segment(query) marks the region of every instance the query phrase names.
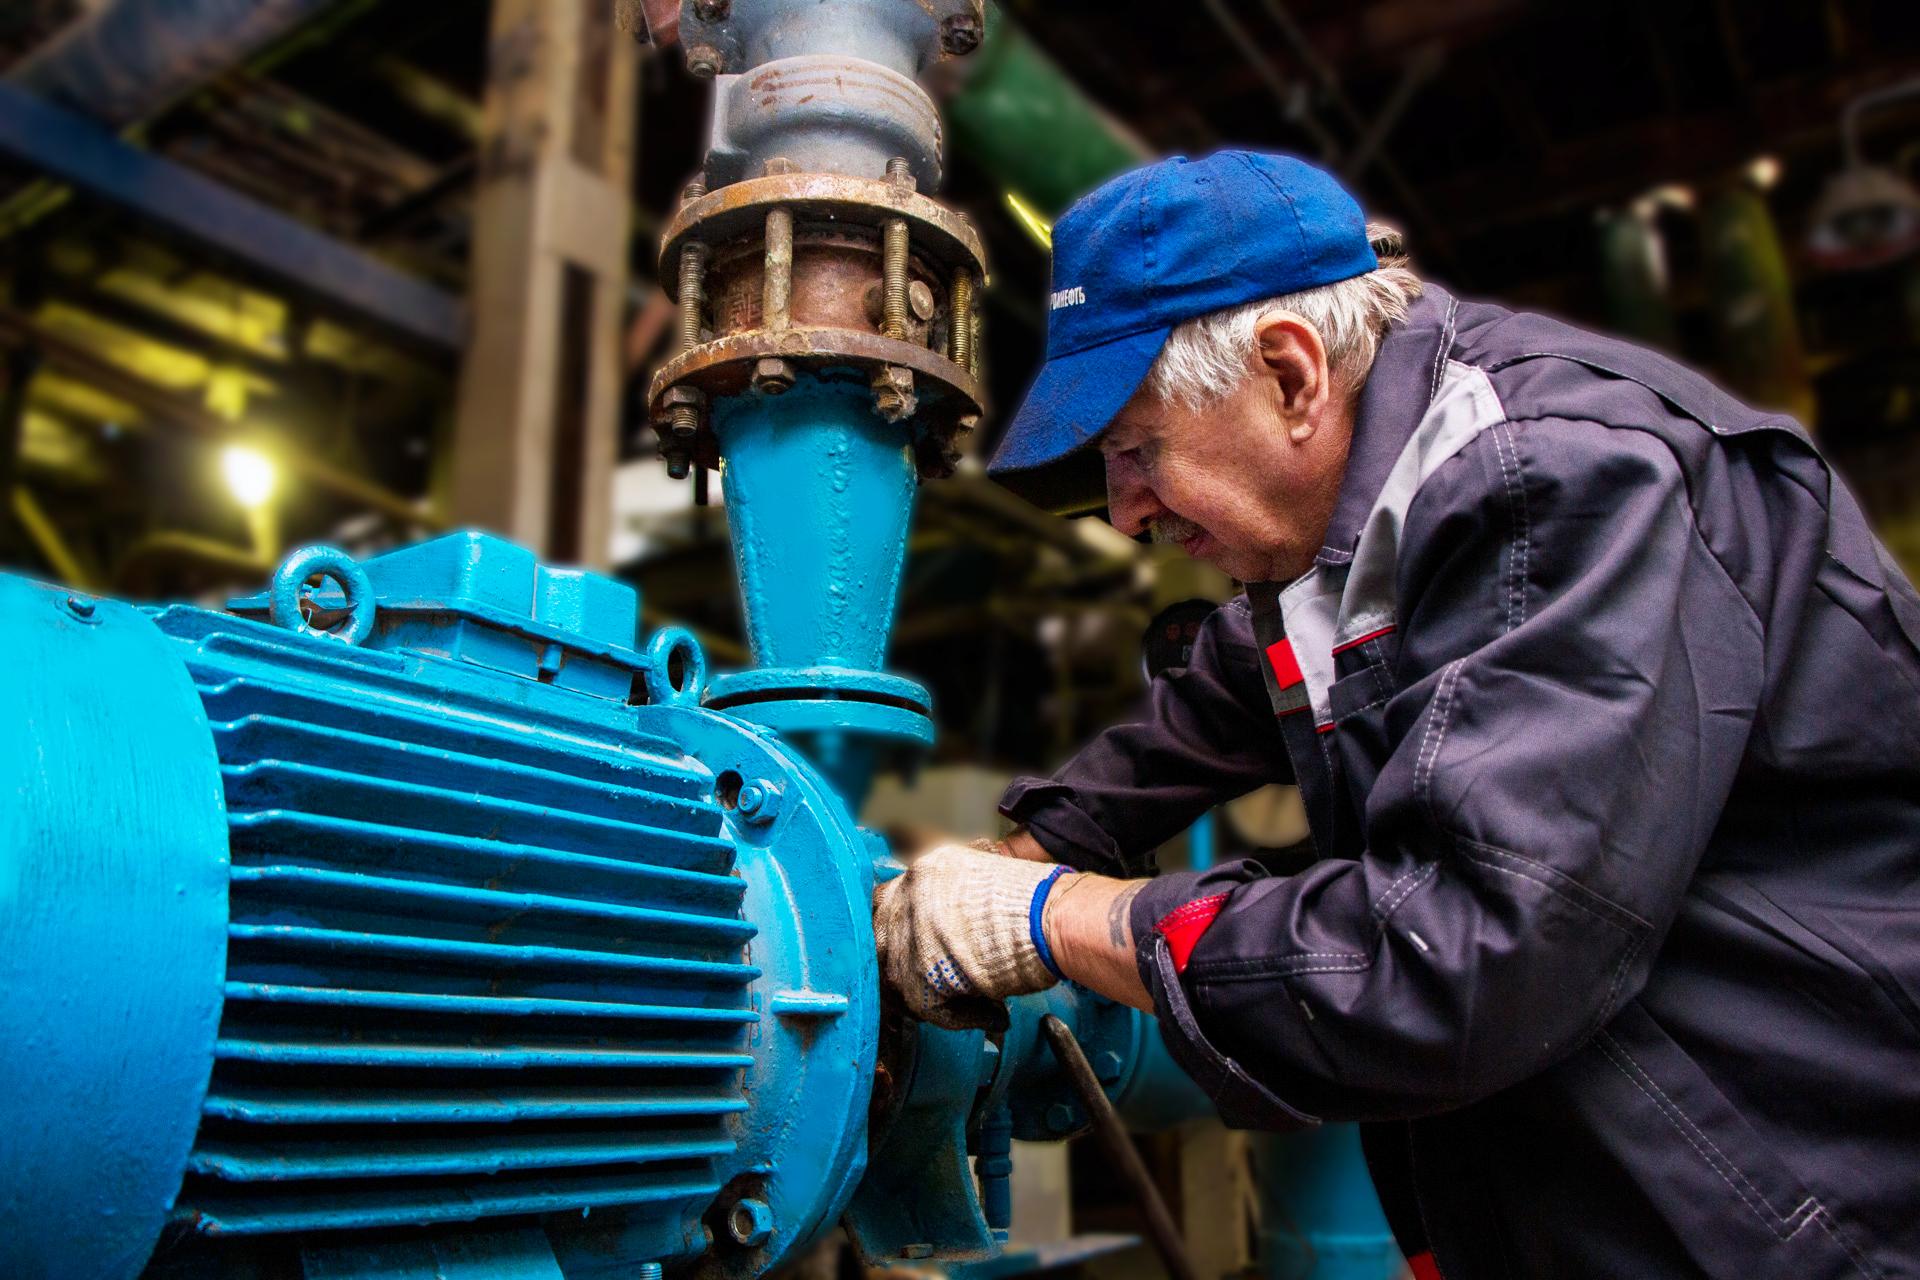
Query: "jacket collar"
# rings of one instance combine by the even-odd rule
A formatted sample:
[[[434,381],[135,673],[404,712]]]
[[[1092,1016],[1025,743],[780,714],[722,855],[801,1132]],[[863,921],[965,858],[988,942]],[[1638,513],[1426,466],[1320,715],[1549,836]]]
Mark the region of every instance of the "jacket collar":
[[[1336,567],[1351,560],[1364,524],[1393,467],[1436,395],[1448,351],[1452,348],[1458,299],[1430,282],[1404,318],[1385,333],[1358,401],[1346,468],[1324,543],[1315,564]]]

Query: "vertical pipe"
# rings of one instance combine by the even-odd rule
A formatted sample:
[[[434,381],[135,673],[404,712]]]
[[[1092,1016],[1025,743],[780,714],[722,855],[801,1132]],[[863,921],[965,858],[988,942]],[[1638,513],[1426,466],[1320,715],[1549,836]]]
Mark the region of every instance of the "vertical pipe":
[[[1215,813],[1209,810],[1194,821],[1188,832],[1189,860],[1190,869],[1198,871],[1212,868],[1217,858],[1217,819]]]
[[[1011,1177],[1013,1166],[1011,1155],[1013,1123],[1010,1109],[1003,1103],[981,1121],[976,1172],[980,1182],[983,1215],[989,1228],[1002,1237],[1010,1227],[1012,1214]]]
[[[1366,1167],[1357,1124],[1338,1123],[1296,1133],[1264,1137],[1259,1148],[1259,1185],[1262,1203],[1262,1269],[1268,1280],[1388,1280],[1403,1273],[1404,1266]]]

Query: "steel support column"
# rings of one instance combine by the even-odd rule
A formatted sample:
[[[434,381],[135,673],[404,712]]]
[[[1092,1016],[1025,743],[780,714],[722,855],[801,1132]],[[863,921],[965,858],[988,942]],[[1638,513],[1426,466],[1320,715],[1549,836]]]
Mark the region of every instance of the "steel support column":
[[[556,560],[599,565],[608,559],[621,367],[619,342],[628,242],[635,58],[632,41],[613,27],[611,6],[591,0],[497,0],[493,12],[480,177],[476,194],[470,294],[473,325],[461,381],[450,501],[456,522],[489,527]]]

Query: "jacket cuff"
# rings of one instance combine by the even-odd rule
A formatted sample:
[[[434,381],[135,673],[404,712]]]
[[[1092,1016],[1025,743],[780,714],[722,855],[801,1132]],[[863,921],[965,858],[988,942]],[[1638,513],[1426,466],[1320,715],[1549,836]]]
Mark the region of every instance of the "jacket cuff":
[[[1045,778],[1021,777],[1014,780],[1003,797],[998,810],[1006,819],[1024,826],[1052,858],[1077,870],[1114,875],[1126,875],[1128,868],[1112,836],[1079,806],[1077,795],[1069,785]]]
[[[1140,976],[1151,996],[1163,1038],[1172,1057],[1214,1102],[1223,1121],[1231,1127],[1286,1132],[1317,1126],[1320,1118],[1295,1108],[1263,1086],[1231,1058],[1217,1050],[1201,1030],[1181,973],[1196,941],[1225,904],[1232,882],[1218,868],[1204,872],[1169,873],[1147,883],[1132,901],[1129,912]]]

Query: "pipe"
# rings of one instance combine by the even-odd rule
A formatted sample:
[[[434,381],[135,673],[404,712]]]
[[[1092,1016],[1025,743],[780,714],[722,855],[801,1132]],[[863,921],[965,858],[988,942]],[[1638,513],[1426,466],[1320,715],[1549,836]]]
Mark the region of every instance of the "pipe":
[[[948,131],[954,145],[1024,200],[1051,218],[1101,181],[1146,161],[1148,149],[1110,117],[1042,50],[995,6],[988,6],[985,39],[968,63],[961,86],[943,103]]]
[[[14,67],[7,78],[34,94],[118,128],[147,117],[326,8],[334,0],[109,0],[90,14],[76,20]]]
[[[1257,1139],[1258,1180],[1261,1208],[1261,1272],[1266,1280],[1387,1280],[1405,1273],[1405,1265],[1382,1211],[1367,1168],[1356,1123],[1331,1123],[1297,1133],[1264,1135]]]

